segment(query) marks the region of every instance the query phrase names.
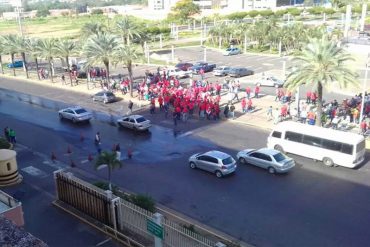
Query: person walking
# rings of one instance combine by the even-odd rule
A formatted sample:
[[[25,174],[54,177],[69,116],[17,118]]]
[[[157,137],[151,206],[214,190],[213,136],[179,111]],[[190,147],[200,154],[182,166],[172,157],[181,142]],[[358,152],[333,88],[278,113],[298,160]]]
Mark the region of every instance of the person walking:
[[[253,108],[253,106],[252,99],[249,99],[247,105],[247,112],[252,112]]]
[[[242,112],[245,113],[246,111],[246,100],[244,97],[241,102]]]
[[[62,82],[62,85],[66,85],[65,76],[66,75],[62,74],[61,78]]]
[[[230,116],[233,118],[231,119],[235,119],[235,106],[232,104],[231,103],[230,110]]]
[[[247,99],[248,98],[249,100],[250,97],[251,89],[248,85],[246,88]]]
[[[116,157],[116,158],[119,162],[121,159],[121,150],[120,145],[118,142],[115,147]]]
[[[96,147],[98,153],[100,154],[101,152],[101,139],[100,132],[97,132],[94,139],[94,143]]]
[[[259,95],[260,89],[258,85],[255,87],[254,94],[255,92],[255,97],[258,98],[259,98]]]
[[[9,130],[10,130],[8,126],[4,128],[4,136],[7,141],[10,142],[10,137]]]
[[[365,134],[365,132],[366,132],[368,127],[367,123],[365,119],[362,119],[364,120],[360,123],[361,133],[361,134]]]
[[[14,130],[15,129],[9,129],[9,137],[10,141],[12,144],[16,144],[16,134]]]
[[[127,115],[131,115],[132,113],[133,103],[130,99],[128,105],[129,112],[128,110]]]
[[[272,106],[270,106],[267,111],[267,120],[270,121],[273,119],[273,110]]]

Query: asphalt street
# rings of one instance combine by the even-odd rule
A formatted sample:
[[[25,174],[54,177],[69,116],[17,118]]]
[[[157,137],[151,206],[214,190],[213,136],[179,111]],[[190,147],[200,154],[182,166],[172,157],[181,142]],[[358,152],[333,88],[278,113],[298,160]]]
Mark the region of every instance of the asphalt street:
[[[370,168],[368,162],[358,169],[353,170],[340,167],[332,168],[325,167],[319,162],[295,156],[297,166],[291,173],[283,175],[270,175],[264,170],[248,166],[239,166],[235,174],[219,179],[212,174],[189,168],[187,160],[191,154],[215,149],[227,152],[234,156],[240,149],[265,147],[268,133],[263,130],[226,122],[209,123],[204,121],[195,128],[179,133],[183,125],[174,129],[165,122],[156,123],[149,133],[133,133],[93,119],[91,123],[74,125],[67,121],[59,121],[56,111],[22,102],[2,95],[0,103],[0,127],[9,126],[15,129],[20,143],[44,155],[44,162],[48,162],[51,152],[55,152],[58,159],[67,164],[73,160],[77,166],[75,170],[93,178],[106,179],[106,170],[95,171],[87,159],[88,154],[96,154],[93,143],[93,137],[97,130],[101,132],[103,149],[110,150],[115,143],[120,143],[124,154],[129,146],[134,150],[133,160],[124,159],[122,169],[114,171],[112,182],[130,191],[151,195],[158,202],[248,243],[258,246],[366,246],[370,240],[368,232],[370,225],[370,200],[368,196],[370,183]],[[32,177],[32,184],[41,188],[49,194],[54,194],[51,172],[57,168],[47,165],[37,167],[41,172],[32,174],[28,168],[20,171],[27,179]],[[27,162],[20,162],[22,169],[30,166]],[[66,155],[69,144],[74,153]],[[83,133],[84,141],[79,138]],[[48,185],[43,185],[46,178]]]

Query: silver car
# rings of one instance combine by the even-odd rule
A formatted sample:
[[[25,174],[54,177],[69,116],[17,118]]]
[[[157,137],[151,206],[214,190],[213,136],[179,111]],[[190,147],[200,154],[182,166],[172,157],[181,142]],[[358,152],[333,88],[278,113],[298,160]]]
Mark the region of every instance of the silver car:
[[[103,91],[96,93],[93,97],[93,101],[100,101],[106,104],[107,103],[113,102],[116,101],[116,97],[115,96],[112,92],[108,91]]]
[[[75,123],[77,122],[88,121],[92,118],[92,116],[91,112],[88,111],[81,107],[77,106],[72,106],[74,107],[70,107],[60,110],[59,113],[59,118],[62,119],[68,119]]]
[[[123,127],[132,129],[142,131],[148,130],[151,126],[151,124],[150,120],[145,119],[143,116],[139,115],[129,115],[131,116],[126,116],[117,120],[118,125]]]
[[[216,76],[224,76],[228,75],[229,72],[231,68],[228,66],[221,66],[219,67],[215,69],[214,68],[213,75]]]
[[[269,173],[285,173],[292,169],[296,165],[293,159],[278,151],[273,149],[263,148],[258,150],[252,149],[248,149],[238,152],[237,157],[238,161],[242,164],[251,164],[268,170]]]
[[[199,153],[192,155],[189,159],[189,164],[192,169],[198,168],[215,174],[219,179],[225,175],[235,172],[237,167],[236,162],[230,155],[219,151],[209,151],[205,153]]]

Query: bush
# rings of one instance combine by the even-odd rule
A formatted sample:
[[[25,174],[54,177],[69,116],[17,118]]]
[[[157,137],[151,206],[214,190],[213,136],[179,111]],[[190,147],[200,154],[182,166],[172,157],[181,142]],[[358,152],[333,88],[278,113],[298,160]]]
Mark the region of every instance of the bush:
[[[301,14],[302,10],[297,8],[291,8],[287,9],[287,12],[293,16],[299,16]]]
[[[0,149],[8,149],[12,146],[11,145],[6,139],[2,138],[0,138]]]
[[[102,15],[103,14],[103,10],[101,9],[93,9],[91,13],[93,15]]]
[[[149,211],[154,213],[155,211],[155,203],[153,198],[147,195],[142,195],[138,194],[140,195],[127,195],[123,198],[128,201],[129,201],[138,206]]]
[[[93,184],[93,185],[103,190],[109,190],[109,183],[107,182],[99,181],[94,183]],[[118,191],[118,187],[117,186],[112,184],[112,193],[116,195]]]
[[[226,16],[226,19],[233,20],[240,20],[244,18],[248,15],[248,12],[236,12],[231,14],[230,14]]]

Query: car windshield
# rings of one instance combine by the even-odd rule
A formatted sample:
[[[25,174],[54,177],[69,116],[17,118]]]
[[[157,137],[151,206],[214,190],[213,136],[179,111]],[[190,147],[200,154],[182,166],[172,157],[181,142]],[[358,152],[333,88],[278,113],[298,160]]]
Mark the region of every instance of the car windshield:
[[[80,114],[88,112],[84,109],[80,108],[80,109],[75,110],[76,114]]]
[[[222,162],[225,166],[226,165],[233,163],[233,158],[231,157],[230,157],[223,159]]]
[[[114,96],[114,94],[110,92],[107,92],[106,95],[109,96]]]
[[[136,122],[139,123],[146,121],[147,120],[143,117],[140,117],[136,119]]]
[[[202,66],[204,64],[202,63],[195,63],[194,66]]]
[[[273,155],[274,159],[278,162],[280,162],[286,159],[287,158],[284,154],[280,153],[276,153],[278,154]]]

